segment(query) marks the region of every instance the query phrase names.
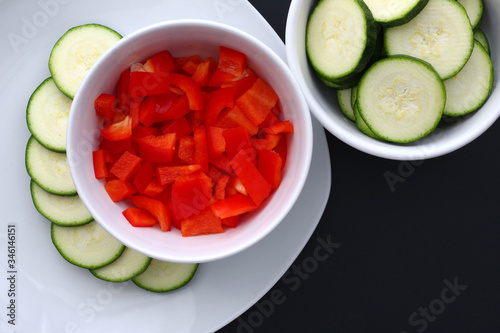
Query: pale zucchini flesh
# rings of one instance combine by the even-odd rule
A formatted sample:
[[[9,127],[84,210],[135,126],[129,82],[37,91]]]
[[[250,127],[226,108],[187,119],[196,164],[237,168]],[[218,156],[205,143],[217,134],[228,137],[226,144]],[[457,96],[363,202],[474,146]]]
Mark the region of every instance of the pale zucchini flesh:
[[[484,104],[490,94],[493,84],[493,67],[491,59],[485,48],[477,41],[475,41],[475,46],[472,54],[469,60],[462,70],[458,74],[444,82],[447,97],[444,114],[450,116],[461,116],[477,110]]]
[[[33,202],[35,207],[39,213],[50,221],[58,225],[65,226],[76,226],[85,224],[90,222],[94,219],[81,200],[78,195],[68,196],[64,196],[52,194],[44,190],[31,179],[30,190]]]
[[[475,29],[479,26],[482,19],[482,17],[484,9],[483,2],[482,0],[457,0],[457,2],[461,4],[464,8],[466,11],[470,21],[472,28]]]
[[[436,71],[428,64],[418,59],[406,56],[393,56],[379,61],[370,67],[362,78],[357,89],[357,105],[360,114],[364,121],[377,137],[393,142],[406,143],[420,139],[434,130],[441,119],[446,97],[444,85]]]
[[[474,33],[474,39],[480,42],[487,52],[490,53],[490,49],[489,42],[487,37],[481,29],[477,29]]]
[[[423,10],[411,21],[403,25],[385,29],[384,34],[384,45],[388,55],[409,55],[423,60],[431,64],[440,75],[443,80],[451,77],[458,73],[468,60],[473,48],[473,31],[465,9],[456,0],[430,0]]]
[[[406,1],[398,0],[364,0],[364,1],[371,11],[375,21],[386,27],[396,26],[407,23],[417,15],[425,6],[429,0],[404,0]]]
[[[97,24],[86,24],[71,28],[59,39],[52,49],[49,60],[49,69],[56,85],[64,94],[73,99],[80,84],[91,67],[99,57],[113,45],[123,37],[115,31],[107,27]]]
[[[341,89],[337,90],[337,99],[339,103],[340,108],[344,115],[350,120],[355,121],[355,117],[351,102],[352,91],[352,87],[347,89]]]
[[[66,148],[66,133],[69,114],[72,100],[62,93],[60,91],[55,84],[51,76],[42,82],[33,93],[28,104],[26,118],[28,127],[32,135],[45,147],[52,150],[60,152],[65,152]]]
[[[73,195],[77,194],[76,188],[71,177],[66,154],[50,150],[41,145],[34,136],[31,136],[27,143],[25,160],[27,172],[36,184],[49,193],[60,195]]]
[[[92,269],[90,271],[94,276],[100,279],[111,282],[123,282],[129,280],[145,271],[153,259],[145,255],[130,248],[126,247],[118,259],[107,265],[100,268]]]
[[[191,263],[177,263],[162,261],[155,259],[153,259],[147,269],[141,274],[133,278],[132,281],[141,288],[155,292],[166,292],[178,289],[190,282],[197,270],[199,264]]]
[[[53,223],[51,226],[51,236],[53,244],[65,260],[75,265],[83,268],[92,269],[103,267],[109,264],[119,258],[125,247],[95,221],[79,226],[59,226]]]

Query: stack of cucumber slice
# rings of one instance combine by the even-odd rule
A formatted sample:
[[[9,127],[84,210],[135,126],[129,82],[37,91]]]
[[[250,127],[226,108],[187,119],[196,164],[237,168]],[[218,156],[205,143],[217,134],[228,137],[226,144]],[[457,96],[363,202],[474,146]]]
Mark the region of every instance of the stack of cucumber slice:
[[[58,40],[51,53],[49,63],[50,77],[46,79],[35,89],[28,103],[26,115],[27,126],[31,134],[26,147],[25,163],[27,171],[31,179],[30,188],[31,196],[35,207],[39,213],[51,222],[51,238],[54,245],[64,259],[77,266],[87,269],[97,278],[112,282],[120,282],[131,280],[138,286],[149,291],[164,292],[180,288],[191,280],[198,268],[198,264],[186,264],[174,263],[157,260],[126,247],[114,238],[95,221],[79,197],[70,174],[66,153],[66,130],[72,100],[84,76],[95,61],[111,46],[122,38],[116,31],[98,24],[87,24],[70,29]]]
[[[437,127],[444,115],[454,117],[467,115],[477,110],[484,104],[491,93],[493,82],[493,70],[487,38],[481,29],[483,6],[482,0],[319,0],[309,18],[306,34],[306,49],[309,60],[319,79],[328,86],[336,89],[340,108],[345,116],[354,122],[361,131],[373,138],[391,142],[409,143],[427,136]]]

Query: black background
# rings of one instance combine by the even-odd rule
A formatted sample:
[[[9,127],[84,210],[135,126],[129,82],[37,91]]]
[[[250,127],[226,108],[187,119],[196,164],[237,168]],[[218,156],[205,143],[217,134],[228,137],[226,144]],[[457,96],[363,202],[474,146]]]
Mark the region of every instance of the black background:
[[[491,332],[500,332],[500,243],[499,217],[500,213],[500,124],[498,120],[490,129],[479,138],[457,151],[441,157],[412,163],[378,158],[359,152],[327,133],[332,165],[332,189],[327,207],[319,224],[310,240],[290,269],[259,302],[219,332]],[[283,39],[290,0],[250,0]],[[320,244],[317,238],[335,243],[334,252],[326,258],[314,251]],[[403,182],[395,183],[392,189],[384,175],[389,173],[400,176]],[[458,285],[454,294],[449,285]]]

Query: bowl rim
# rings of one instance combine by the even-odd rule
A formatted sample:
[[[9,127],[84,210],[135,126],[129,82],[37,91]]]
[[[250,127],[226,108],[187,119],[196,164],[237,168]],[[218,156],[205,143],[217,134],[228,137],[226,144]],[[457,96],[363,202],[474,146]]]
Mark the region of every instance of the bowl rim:
[[[305,27],[298,27],[299,17],[303,15],[310,1],[292,0],[289,9],[285,31],[285,42],[288,64],[303,92],[311,111],[316,118],[329,132],[340,140],[358,150],[377,157],[394,160],[404,160],[411,161],[435,158],[455,151],[470,143],[486,131],[500,116],[500,107],[495,111],[482,116],[481,120],[469,131],[464,131],[460,136],[441,145],[436,145],[435,139],[438,139],[441,133],[434,132],[427,136],[424,144],[411,144],[405,145],[380,141],[369,137],[361,133],[354,134],[328,114],[328,110],[321,105],[314,97],[311,89],[306,82],[297,51],[303,45],[303,50],[305,54],[305,41],[299,41],[297,36],[305,35]],[[464,118],[469,118],[473,113]],[[495,88],[495,80],[493,88]]]
[[[126,35],[109,49],[96,61],[83,80],[76,94],[71,107],[68,123],[68,132],[76,125],[75,113],[71,111],[81,105],[85,89],[96,75],[101,65],[114,53],[128,43],[159,29],[167,29],[171,27],[192,27],[192,26],[213,28],[230,33],[240,39],[245,40],[257,49],[262,50],[266,57],[273,60],[272,62],[279,65],[279,70],[288,80],[296,93],[296,100],[303,124],[305,141],[304,146],[304,154],[301,159],[303,163],[299,171],[300,178],[294,182],[295,190],[291,192],[286,204],[282,206],[273,223],[266,226],[262,231],[238,246],[233,246],[229,249],[222,249],[216,253],[199,253],[195,256],[191,255],[181,258],[149,249],[142,248],[140,244],[135,244],[119,236],[112,224],[102,223],[96,218],[97,222],[107,231],[125,245],[135,250],[157,259],[185,263],[199,263],[217,260],[236,254],[252,246],[265,237],[281,223],[298,200],[309,174],[313,148],[313,132],[312,121],[307,102],[299,86],[285,61],[275,51],[252,35],[240,29],[224,23],[203,19],[175,19],[151,24]],[[74,150],[76,143],[76,135],[67,134],[67,152],[70,172],[78,193],[83,189],[82,180],[75,170],[78,166],[72,155],[78,153]],[[93,216],[98,216],[87,194],[80,197]]]

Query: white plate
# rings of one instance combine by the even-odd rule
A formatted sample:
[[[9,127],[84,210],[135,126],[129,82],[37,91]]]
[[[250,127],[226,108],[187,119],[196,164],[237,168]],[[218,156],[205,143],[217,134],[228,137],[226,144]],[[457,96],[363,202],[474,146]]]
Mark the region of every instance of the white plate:
[[[281,40],[265,20],[246,0],[201,0],[95,1],[47,0],[24,2],[13,0],[0,0],[0,91],[2,127],[0,134],[0,244],[0,303],[1,309],[0,332],[80,332],[212,332],[232,321],[256,302],[274,285],[290,266],[308,241],[323,213],[330,192],[331,172],[328,148],[323,128],[314,120],[314,151],[310,174],[301,196],[287,218],[265,239],[238,255],[219,261],[201,265],[194,279],[184,288],[168,294],[154,294],[138,288],[130,282],[114,284],[98,280],[87,271],[67,263],[57,252],[50,239],[50,223],[34,210],[29,191],[29,177],[25,171],[24,160],[25,146],[30,135],[26,125],[25,112],[28,99],[36,87],[49,75],[47,64],[51,48],[60,36],[72,26],[94,22],[110,26],[124,35],[147,25],[169,19],[186,18],[203,18],[230,24],[254,35],[272,48],[281,57],[285,60],[285,48]],[[15,262],[12,270],[8,265],[8,225],[15,225]],[[10,302],[14,302],[15,326],[7,324]],[[7,278],[14,276],[13,286]]]

